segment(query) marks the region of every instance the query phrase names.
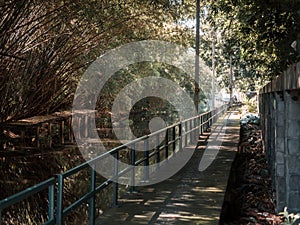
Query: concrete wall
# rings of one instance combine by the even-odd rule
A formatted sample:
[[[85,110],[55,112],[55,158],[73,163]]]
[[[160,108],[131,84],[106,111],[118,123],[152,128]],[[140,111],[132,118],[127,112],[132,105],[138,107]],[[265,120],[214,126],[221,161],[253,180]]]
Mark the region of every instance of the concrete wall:
[[[272,184],[276,199],[277,212],[283,211],[284,206],[287,206],[289,211],[294,212],[300,212],[300,87],[300,64],[297,64],[283,74],[284,78],[278,77],[276,80],[281,82],[275,82],[273,81],[261,90],[259,100],[260,112],[262,120],[262,128],[266,154],[269,162],[269,168],[272,179]],[[291,76],[293,83],[287,78]]]

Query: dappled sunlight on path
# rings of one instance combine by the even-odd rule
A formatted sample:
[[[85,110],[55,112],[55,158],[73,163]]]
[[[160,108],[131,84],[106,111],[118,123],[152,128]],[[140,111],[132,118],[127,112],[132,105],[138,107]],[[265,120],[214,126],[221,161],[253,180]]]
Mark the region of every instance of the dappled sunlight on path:
[[[223,133],[221,138],[223,142],[216,156],[216,159],[204,171],[200,172],[198,168],[205,149],[205,143],[209,143],[208,133],[204,133],[200,137],[196,151],[190,161],[177,174],[163,182],[154,185],[143,187],[137,187],[135,193],[129,193],[120,197],[120,207],[107,210],[98,219],[96,224],[99,225],[119,224],[194,224],[218,224],[223,201],[232,162],[235,156],[239,139],[239,116],[234,111],[231,115],[227,116],[226,131]],[[190,148],[195,148],[195,146],[190,146]]]

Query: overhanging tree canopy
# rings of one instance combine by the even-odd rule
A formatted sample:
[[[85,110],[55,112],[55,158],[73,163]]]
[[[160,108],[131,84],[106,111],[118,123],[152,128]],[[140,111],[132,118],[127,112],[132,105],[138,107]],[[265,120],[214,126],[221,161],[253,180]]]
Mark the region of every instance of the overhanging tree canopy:
[[[167,40],[188,46],[194,46],[193,28],[185,26],[186,22],[195,19],[195,1],[188,0],[182,1],[157,0],[153,1],[133,0],[112,0],[108,1],[98,0],[72,0],[64,1],[14,0],[6,1],[0,0],[1,19],[0,24],[0,112],[0,122],[8,120],[56,111],[69,105],[72,100],[74,91],[78,80],[89,63],[107,50],[132,41],[151,39]],[[225,78],[225,85],[228,80],[229,55],[232,55],[236,70],[234,71],[237,78],[252,83],[257,79],[265,80],[276,75],[297,59],[298,53],[291,46],[292,42],[298,39],[300,25],[297,1],[253,0],[223,0],[213,1],[201,0],[202,34],[200,55],[211,65],[211,52],[212,40],[215,41],[217,73]]]
[[[90,63],[107,50],[128,42],[146,39],[157,39],[173,41],[188,45],[190,33],[181,24],[177,23],[189,9],[181,4],[164,1],[152,1],[149,5],[149,1],[127,0],[114,0],[110,1],[96,0],[85,1],[81,0],[59,1],[21,0],[13,0],[9,1],[0,1],[0,10],[1,14],[0,29],[1,38],[0,43],[0,103],[1,111],[0,122],[38,114],[49,113],[70,105],[77,82],[84,70]]]
[[[249,81],[253,84],[254,80],[259,80],[266,81],[279,74],[291,64],[298,60],[299,52],[290,45],[299,38],[300,30],[300,22],[299,15],[300,5],[294,1],[290,1],[266,0],[262,1],[252,0],[221,0],[217,1],[205,1],[203,7],[205,8],[204,12],[203,29],[211,35],[203,35],[202,47],[210,52],[211,45],[212,41],[216,42],[217,53],[218,74],[225,73],[219,69],[228,66],[229,56],[233,54],[237,78],[242,78]],[[210,62],[211,55],[204,50],[204,57]],[[219,35],[219,40],[216,39]],[[298,47],[300,42],[298,40]],[[232,49],[239,49],[237,51]]]

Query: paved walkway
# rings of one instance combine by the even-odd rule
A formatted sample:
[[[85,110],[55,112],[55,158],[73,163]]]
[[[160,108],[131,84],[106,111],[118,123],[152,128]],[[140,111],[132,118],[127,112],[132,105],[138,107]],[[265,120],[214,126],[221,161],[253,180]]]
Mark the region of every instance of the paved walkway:
[[[215,137],[215,140],[224,140],[219,150],[213,145],[217,143],[209,142],[213,135],[208,139],[208,145],[210,149],[204,151],[206,147],[204,145],[208,136],[204,135],[200,137],[198,146],[193,156],[187,165],[174,176],[163,182],[146,187],[137,187],[138,192],[134,194],[127,194],[120,199],[120,203],[121,207],[108,209],[96,222],[97,225],[136,224],[166,224],[170,225],[199,224],[218,224],[230,170],[232,162],[235,156],[239,139],[239,115],[235,112],[225,116],[226,123],[219,122],[220,126],[216,127],[216,131],[222,126],[225,132]],[[209,160],[209,155],[214,158],[216,154],[216,157],[212,163],[202,172],[199,171],[199,164],[202,158]],[[203,153],[207,155],[204,158]]]

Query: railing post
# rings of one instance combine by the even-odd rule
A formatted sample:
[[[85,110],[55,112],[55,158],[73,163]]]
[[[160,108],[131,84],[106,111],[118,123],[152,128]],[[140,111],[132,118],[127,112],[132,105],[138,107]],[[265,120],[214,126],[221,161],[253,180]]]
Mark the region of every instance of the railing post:
[[[144,159],[145,157],[144,166],[144,182],[147,182],[149,179],[149,138],[146,138],[144,141]]]
[[[157,169],[158,169],[160,165],[159,166],[160,162],[160,139],[159,134],[156,134],[156,152],[157,150],[156,157],[156,161]]]
[[[210,112],[208,112],[207,115],[207,132],[210,126]]]
[[[191,131],[193,128],[192,124],[192,120],[189,120],[190,134],[189,132],[190,136],[190,140],[189,144],[193,143],[193,132]]]
[[[130,151],[130,163],[132,167],[131,174],[131,186],[130,191],[131,193],[135,192],[135,160],[136,162],[135,157],[135,144],[132,144]]]
[[[173,140],[172,149],[173,153],[175,153],[176,147],[176,140],[175,142],[176,138],[176,126],[173,126],[172,131],[172,142]]]
[[[55,196],[54,191],[55,193],[55,188],[53,184],[48,187],[48,202],[49,200],[48,205],[48,219],[49,221],[53,219],[54,219],[54,208],[55,200]],[[0,220],[1,221],[1,217]],[[1,222],[0,223],[1,225]]]
[[[213,125],[216,121],[217,111],[218,110],[214,109],[213,118]]]
[[[203,132],[203,115],[200,115],[200,133],[202,136]]]
[[[118,207],[118,173],[119,175],[118,168],[119,152],[120,151],[116,151],[114,154],[114,173],[113,190],[113,207]]]
[[[193,123],[192,127],[193,126],[192,130],[193,128],[192,136],[193,138],[192,143],[194,144],[196,141],[196,132],[197,134],[196,129],[197,126],[196,121],[194,117],[192,120],[192,125]]]
[[[200,133],[201,124],[200,121],[200,115],[198,115],[196,119],[197,127],[197,131],[196,129],[197,133],[196,136],[197,134],[197,144],[198,144]]]
[[[94,225],[95,223],[96,214],[95,201],[95,194],[96,182],[96,178],[95,163],[90,169],[91,174],[90,181],[90,192],[92,192],[92,197],[90,198],[89,205],[89,219],[90,225]]]
[[[63,223],[63,201],[64,195],[63,190],[64,192],[64,178],[62,174],[59,174],[58,176],[58,180],[57,197],[57,210],[56,221],[56,225],[62,225]]]
[[[194,133],[194,140],[195,142],[193,143],[196,143],[196,145],[199,137],[198,135],[199,133],[198,118],[198,116],[194,118],[194,124],[195,128]]]
[[[188,133],[187,135],[188,129],[188,125],[187,121],[184,122],[185,126],[184,124],[185,128],[185,135],[184,133],[185,139],[185,148],[187,146],[188,140]]]
[[[169,154],[168,150],[169,148],[169,129],[166,130],[165,145],[165,159],[168,160]]]
[[[182,123],[180,123],[179,126],[179,150],[180,152],[183,148],[183,147],[182,144],[183,146],[183,142],[182,127]]]
[[[203,116],[203,132],[206,132],[207,130],[207,114],[206,112]]]

